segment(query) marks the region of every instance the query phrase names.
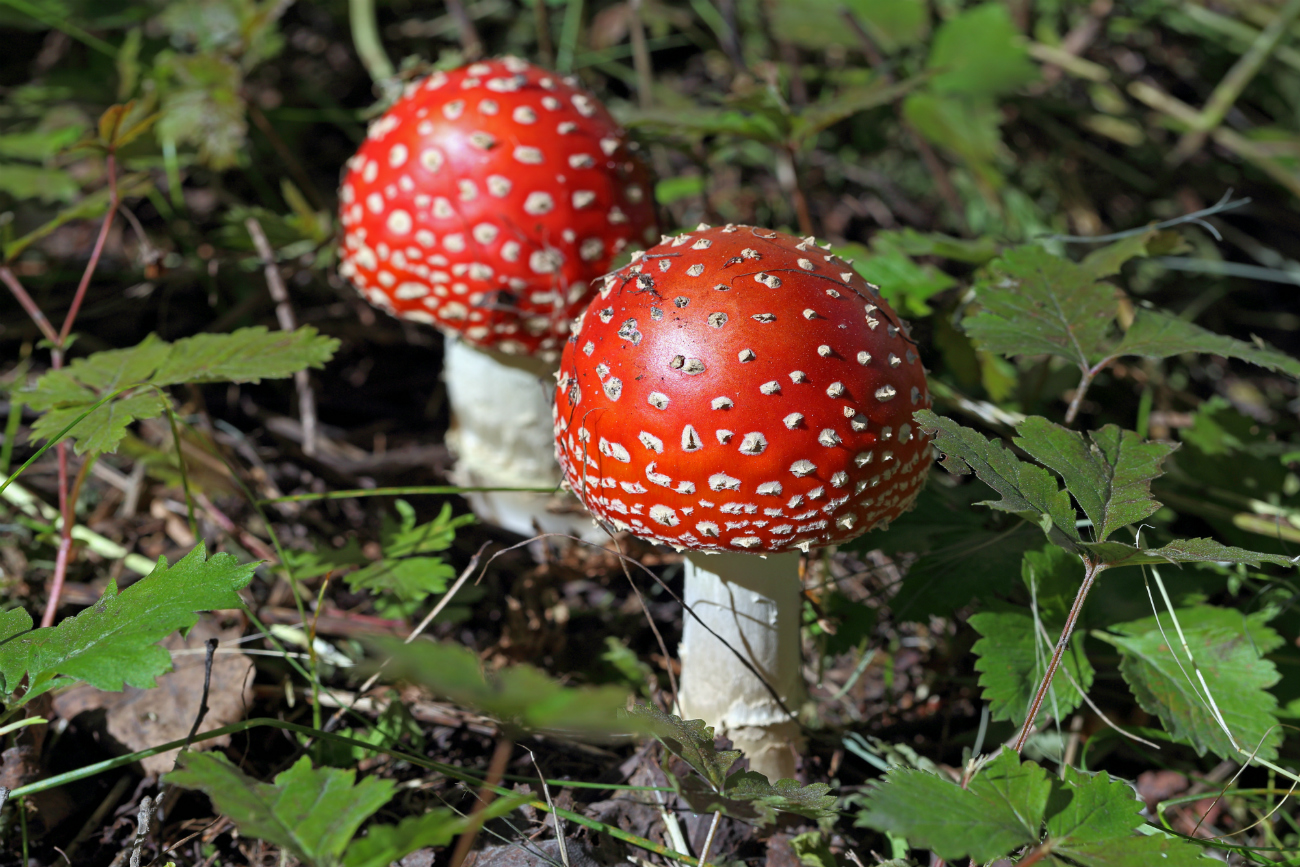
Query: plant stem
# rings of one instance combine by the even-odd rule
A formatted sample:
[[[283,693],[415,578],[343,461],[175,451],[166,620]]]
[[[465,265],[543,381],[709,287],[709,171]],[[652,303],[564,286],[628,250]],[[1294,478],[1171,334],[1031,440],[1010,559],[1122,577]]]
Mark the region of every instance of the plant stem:
[[[1084,370],[1081,380],[1074,393],[1065,416],[1066,425],[1072,425],[1081,406],[1082,401],[1093,379],[1111,359],[1105,359],[1094,367]]]
[[[467,60],[476,60],[483,55],[483,43],[464,5],[462,0],[446,0],[446,5],[449,13],[456,23],[462,50]]]
[[[1048,667],[1031,704],[1024,723],[1013,748],[1019,755],[1032,729],[1035,719],[1074,631],[1085,600],[1097,576],[1104,566],[1091,564],[1085,560],[1085,575],[1074,601]]]
[[[90,281],[96,269],[118,208],[119,202],[116,174],[116,162],[114,153],[110,151],[107,156],[107,168],[110,197],[108,209],[96,240],[94,248],[56,341],[57,355],[61,363],[61,355],[86,293]]]
[[[702,848],[698,859],[700,867],[706,867],[709,854],[718,828],[722,817],[722,811],[718,810],[714,814],[707,836]]]
[[[349,0],[349,23],[354,44],[360,60],[373,82],[381,85],[393,77],[395,71],[384,49],[379,35],[374,0]]]
[[[60,503],[62,523],[59,545],[56,556],[55,567],[49,590],[46,607],[41,620],[41,627],[52,627],[59,604],[61,593],[64,585],[72,547],[72,530],[75,520],[75,505],[86,477],[98,456],[94,453],[87,454],[77,474],[72,490],[66,494],[66,449],[62,448],[64,444],[60,442]]]
[[[0,265],[0,282],[4,282],[47,340],[52,344],[57,344],[58,336],[54,331],[52,325],[7,265]]]
[[[653,72],[641,16],[641,0],[629,0],[629,27],[634,66],[636,72],[638,99],[641,108],[648,109],[653,105]]]

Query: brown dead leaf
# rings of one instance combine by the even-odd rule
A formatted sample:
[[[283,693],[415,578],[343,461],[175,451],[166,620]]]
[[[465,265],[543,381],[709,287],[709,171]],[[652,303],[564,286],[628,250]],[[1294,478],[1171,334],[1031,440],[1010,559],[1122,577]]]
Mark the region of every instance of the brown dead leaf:
[[[96,711],[104,712],[106,733],[127,753],[187,737],[202,698],[205,662],[204,643],[210,637],[218,637],[221,649],[233,646],[240,636],[239,630],[220,631],[211,619],[199,620],[186,639],[175,633],[163,643],[171,651],[189,651],[173,654],[174,671],[157,678],[157,686],[149,690],[127,687],[121,692],[106,692],[82,684],[55,697],[54,710],[60,716],[69,720],[81,714]],[[208,701],[209,710],[200,728],[200,734],[241,720],[252,698],[253,663],[246,654],[218,652],[214,657]],[[141,760],[146,773],[156,775],[171,771],[178,750],[173,750]],[[228,736],[195,742],[191,749],[202,750],[228,744]]]

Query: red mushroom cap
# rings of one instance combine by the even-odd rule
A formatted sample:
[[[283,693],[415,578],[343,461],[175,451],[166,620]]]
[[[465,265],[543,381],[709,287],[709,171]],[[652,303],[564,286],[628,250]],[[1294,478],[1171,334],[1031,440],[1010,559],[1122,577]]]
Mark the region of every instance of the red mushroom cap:
[[[615,255],[629,245],[654,241],[654,218],[647,173],[613,118],[591,95],[518,58],[503,58],[436,73],[408,86],[403,96],[371,126],[366,140],[349,163],[340,193],[344,237],[340,270],[368,300],[396,315],[460,333],[469,343],[502,351],[557,356],[566,328],[594,291],[589,282],[607,271]]]
[[[644,538],[689,549],[762,553],[840,543],[891,521],[911,507],[933,458],[929,441],[911,422],[913,411],[930,406],[925,373],[905,327],[878,292],[845,262],[807,239],[747,226],[701,229],[666,240],[605,279],[604,287],[572,329],[561,362],[555,412],[557,455],[568,484],[599,519]]]

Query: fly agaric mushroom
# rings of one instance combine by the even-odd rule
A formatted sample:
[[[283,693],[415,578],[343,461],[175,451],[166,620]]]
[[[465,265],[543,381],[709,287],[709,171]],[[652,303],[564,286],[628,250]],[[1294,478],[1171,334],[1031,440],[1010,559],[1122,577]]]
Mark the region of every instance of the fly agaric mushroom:
[[[594,292],[591,284],[629,244],[652,241],[656,233],[646,171],[613,118],[590,94],[518,58],[475,63],[411,83],[397,102],[371,125],[365,142],[349,162],[340,192],[343,239],[340,271],[372,303],[401,318],[440,327],[448,336],[444,368],[453,420],[449,442],[460,457],[454,479],[464,486],[554,486],[559,480],[545,423],[551,403],[551,375],[569,324]],[[530,536],[537,520],[543,529],[571,530],[571,523],[537,512],[535,495],[469,495],[476,512],[490,521]]]
[[[791,714],[802,702],[798,552],[847,541],[870,529],[881,528],[911,507],[933,458],[928,440],[911,422],[913,411],[930,406],[925,373],[905,326],[873,286],[813,240],[747,226],[701,227],[667,240],[605,278],[603,289],[572,327],[561,363],[555,410],[556,451],[568,485],[600,520],[616,529],[687,551],[684,598],[696,617],[684,617],[679,705],[683,717],[704,719],[748,754],[753,768],[773,778],[791,777],[802,738]],[[736,651],[728,650],[699,623],[704,622]],[[762,679],[737,659],[738,651]]]

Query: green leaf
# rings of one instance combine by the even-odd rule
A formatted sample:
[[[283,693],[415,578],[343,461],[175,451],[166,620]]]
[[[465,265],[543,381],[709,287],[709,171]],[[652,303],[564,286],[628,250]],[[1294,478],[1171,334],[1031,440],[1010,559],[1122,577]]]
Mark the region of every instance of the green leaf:
[[[0,162],[0,192],[17,200],[37,199],[46,204],[58,202],[67,203],[75,199],[80,190],[79,185],[66,169],[7,162]]]
[[[1170,314],[1141,308],[1137,311],[1134,321],[1118,345],[1109,353],[1112,357],[1135,356],[1162,358],[1185,353],[1214,354],[1246,361],[1273,371],[1300,378],[1300,360],[1287,355],[1257,339],[1255,343],[1249,343],[1212,332]]]
[[[1075,512],[1068,493],[1060,488],[1052,475],[1040,467],[1019,460],[1006,448],[975,431],[925,409],[914,413],[914,418],[921,429],[934,437],[932,445],[944,455],[943,468],[956,474],[973,473],[1002,496],[1001,500],[984,502],[980,505],[1019,515],[1040,526],[1053,542],[1074,551],[1080,539],[1075,524]]]
[[[997,106],[990,100],[935,93],[927,90],[910,94],[903,102],[904,117],[922,136],[962,160],[987,186],[996,187],[1002,183],[1002,178],[995,165],[1006,154],[999,127],[1003,117]]]
[[[971,651],[978,657],[974,667],[982,674],[978,680],[994,720],[1009,720],[1018,726],[1023,723],[1030,703],[1044,675],[1053,652],[1052,640],[1038,635],[1031,612],[1018,610],[1003,612],[981,611],[969,617],[969,622],[983,637],[974,644]],[[1042,704],[1042,712],[1062,720],[1082,704],[1082,694],[1059,669]],[[1076,633],[1062,660],[1062,666],[1086,692],[1092,686],[1094,671],[1083,650],[1083,634]]]
[[[178,761],[180,769],[165,776],[168,783],[202,791],[210,797],[216,810],[230,818],[243,834],[281,846],[295,857],[315,867],[333,867],[342,863],[341,856],[362,823],[392,798],[397,787],[393,781],[371,777],[354,784],[356,771],[331,768],[313,769],[306,755],[268,784],[257,781],[233,766],[224,756],[192,752],[184,754]]]
[[[303,369],[323,367],[340,345],[338,339],[321,336],[312,326],[303,326],[292,332],[281,331],[269,332],[264,326],[242,328],[229,334],[200,334],[176,342],[151,382],[156,385],[219,382],[255,383],[265,379],[286,378]]]
[[[743,755],[737,750],[718,750],[714,743],[714,729],[702,720],[685,720],[675,715],[663,711],[654,705],[637,703],[626,712],[631,716],[645,721],[648,729],[668,750],[691,766],[716,792],[725,786],[729,768]]]
[[[803,786],[793,779],[783,779],[771,784],[763,774],[751,771],[740,771],[727,778],[724,790],[725,797],[749,802],[769,821],[775,821],[775,812],[791,813],[815,820],[832,819],[835,815],[836,796],[827,794],[831,787],[823,783],[815,783]]]
[[[838,867],[838,862],[830,847],[829,842],[821,832],[811,831],[797,835],[790,839],[790,845],[803,867]]]
[[[406,602],[422,600],[432,594],[445,592],[449,581],[455,578],[456,572],[453,567],[436,557],[414,557],[403,559],[378,561],[344,576],[348,584],[354,591],[368,591],[376,593],[390,593]]]
[[[933,39],[927,66],[938,73],[932,78],[931,87],[937,92],[991,97],[1013,91],[1038,79],[1037,67],[1028,58],[1025,40],[1012,21],[1007,7],[1003,3],[989,2],[961,12],[945,21],[939,28]]]
[[[1095,281],[1087,269],[1032,244],[1013,248],[989,265],[987,275],[975,284],[976,298],[983,310],[963,320],[963,326],[978,348],[1007,355],[1053,355],[1064,359],[1085,370],[1103,355],[1103,345],[1116,314],[1115,288]]]
[[[13,690],[26,673],[28,686],[23,702],[48,689],[57,675],[78,678],[101,690],[121,690],[124,683],[141,688],[154,687],[154,677],[171,669],[171,655],[157,643],[172,632],[194,626],[200,611],[241,608],[243,604],[237,592],[249,584],[256,564],[241,564],[229,554],[217,554],[208,559],[202,543],[171,567],[163,557],[151,573],[119,593],[115,583],[110,583],[98,603],[53,627],[32,630],[0,645],[0,671],[7,689]]]
[[[31,426],[34,439],[50,439],[102,399],[125,388],[121,396],[93,411],[69,432],[77,453],[114,451],[133,421],[160,416],[167,408],[167,399],[153,388],[182,383],[230,382],[257,382],[265,378],[287,377],[302,369],[322,366],[338,347],[337,339],[319,336],[309,325],[292,332],[272,332],[258,326],[224,334],[202,334],[169,344],[151,335],[135,347],[95,353],[42,376],[32,390],[23,392],[23,398],[34,410],[46,412]]]
[[[1172,444],[1143,441],[1137,434],[1112,425],[1089,433],[1090,443],[1080,434],[1037,416],[1031,416],[1018,425],[1015,443],[1040,462],[1060,474],[1069,491],[1092,522],[1096,540],[1103,541],[1122,526],[1138,522],[1156,512],[1161,505],[1150,494],[1151,481],[1161,475],[1160,464],[1177,447]]]
[[[343,548],[335,549],[322,546],[310,551],[286,549],[285,554],[286,563],[297,580],[307,580],[332,572],[340,572],[369,562],[356,538],[349,538]]]
[[[1014,752],[1006,748],[971,780],[967,790],[953,782],[923,771],[894,768],[868,792],[864,809],[855,824],[902,836],[917,848],[925,848],[950,861],[969,856],[980,864],[1005,855],[1014,849],[1037,842],[1052,785],[1044,770],[1032,762],[1021,764]]]
[[[476,522],[472,514],[453,517],[450,503],[445,502],[439,514],[432,521],[417,526],[415,511],[406,501],[399,499],[394,504],[401,517],[400,525],[386,519],[383,534],[383,550],[386,557],[398,557],[443,551],[450,547],[454,540],[456,529]]]
[[[1062,847],[1059,852],[1081,867],[1178,867],[1206,867],[1223,863],[1208,856],[1206,849],[1180,838],[1153,835],[1121,838],[1085,843],[1076,846]]]
[[[1122,543],[1112,542],[1092,544],[1085,542],[1082,546],[1092,560],[1112,566],[1125,566],[1189,562],[1239,563],[1258,566],[1265,562],[1286,566],[1300,565],[1300,557],[1291,558],[1281,555],[1257,552],[1231,546],[1227,546],[1207,537],[1172,541],[1160,548],[1142,549]]]
[[[343,862],[346,867],[388,867],[410,853],[423,848],[447,845],[456,836],[464,832],[471,824],[470,817],[458,815],[449,808],[434,808],[423,815],[408,817],[396,825],[372,825],[364,837],[354,839],[347,849]],[[480,811],[473,821],[486,821],[506,815],[521,806],[536,800],[531,794],[498,798]]]
[[[1262,656],[1282,645],[1283,638],[1266,624],[1267,613],[1246,614],[1233,609],[1199,606],[1176,611],[1189,647],[1226,724],[1238,746],[1250,753],[1258,744],[1260,757],[1274,759],[1283,736],[1276,719],[1278,701],[1267,689],[1280,679],[1274,663]],[[1221,757],[1241,761],[1242,757],[1214,717],[1168,613],[1158,622],[1152,617],[1113,626],[1109,632],[1093,632],[1096,636],[1121,650],[1120,670],[1143,710],[1159,717],[1172,738],[1191,745],[1201,756],[1210,751]]]
[[[892,103],[921,84],[923,79],[915,78],[891,84],[883,77],[877,77],[872,83],[839,91],[809,107],[792,119],[789,142],[799,149],[815,143],[817,134],[835,124],[863,111]]]
[[[1121,780],[1112,781],[1104,770],[1090,777],[1069,766],[1064,766],[1064,781],[1058,782],[1054,800],[1058,808],[1047,820],[1047,830],[1051,847],[1057,851],[1089,843],[1130,836],[1143,822],[1141,814],[1144,804],[1136,798],[1133,788]]]
[[[639,730],[627,719],[618,719],[629,694],[622,687],[564,687],[537,668],[522,664],[507,667],[485,676],[477,656],[470,650],[461,646],[424,641],[405,644],[396,639],[376,639],[375,646],[385,656],[392,657],[384,671],[392,676],[420,684],[457,703],[496,718],[509,728],[519,730],[557,730],[573,736],[602,736]]]
[[[936,294],[956,285],[956,279],[930,264],[920,265],[899,247],[878,235],[872,241],[871,249],[855,244],[847,244],[837,249],[837,254],[846,259],[851,259],[854,269],[868,281],[879,286],[882,294],[891,305],[902,314],[920,317],[930,315],[933,311],[926,301]]]

